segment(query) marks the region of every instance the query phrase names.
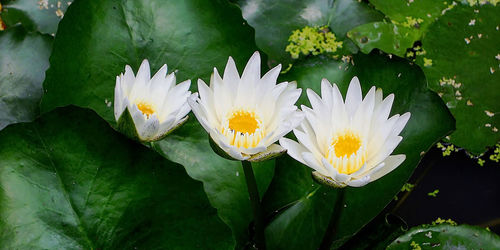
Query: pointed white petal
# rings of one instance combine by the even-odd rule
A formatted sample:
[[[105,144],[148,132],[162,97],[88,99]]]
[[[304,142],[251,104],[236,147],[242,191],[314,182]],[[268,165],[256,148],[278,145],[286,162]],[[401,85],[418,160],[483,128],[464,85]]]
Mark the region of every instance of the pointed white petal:
[[[345,104],[346,106],[346,110],[349,116],[352,117],[355,113],[362,101],[362,93],[360,83],[357,77],[353,77],[350,83],[347,91]]]
[[[330,176],[328,172],[313,155],[312,153],[308,152],[303,152],[302,154],[302,158],[303,158],[307,166],[313,169],[326,176]]]
[[[321,94],[323,101],[327,106],[332,107],[333,105],[333,91],[332,86],[329,81],[325,78],[323,78],[321,82]]]
[[[282,147],[286,149],[288,154],[289,155],[296,160],[300,162],[305,165],[307,165],[303,158],[302,157],[302,153],[307,152],[309,151],[303,146],[295,141],[292,140],[287,138],[280,138],[279,143]]]
[[[372,182],[380,178],[389,173],[399,166],[406,158],[407,157],[403,154],[399,154],[401,155],[394,155],[387,157],[387,159],[383,162],[385,162],[385,166],[377,171],[369,175]]]
[[[224,72],[223,79],[224,77],[224,82],[228,84],[235,85],[239,83],[240,77],[234,61],[232,57],[229,57]]]
[[[259,79],[260,79],[261,75],[260,71],[261,65],[260,55],[258,51],[256,51],[251,57],[248,62],[243,72],[241,77],[242,83],[247,82],[254,83]]]
[[[144,59],[140,66],[139,70],[138,70],[136,78],[135,85],[140,84],[145,84],[149,82],[150,78],[150,68],[149,63],[147,59]]]
[[[409,120],[411,116],[410,112],[407,112],[400,117],[399,118],[393,128],[392,134],[395,135],[399,135],[404,128],[405,126]]]

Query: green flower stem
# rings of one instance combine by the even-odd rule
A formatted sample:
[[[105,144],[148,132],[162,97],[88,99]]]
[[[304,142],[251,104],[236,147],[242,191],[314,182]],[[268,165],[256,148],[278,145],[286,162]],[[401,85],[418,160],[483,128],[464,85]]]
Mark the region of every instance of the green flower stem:
[[[255,234],[255,240],[256,248],[260,250],[265,249],[265,244],[264,229],[262,212],[260,204],[260,199],[258,190],[254,174],[252,167],[251,162],[247,161],[242,161],[242,165],[244,172],[247,186],[254,216]]]
[[[332,212],[331,218],[326,231],[323,238],[320,246],[319,249],[322,250],[330,249],[336,234],[338,230],[338,227],[342,211],[344,206],[343,206],[346,188],[340,188],[338,193],[338,197],[335,203],[335,206]]]

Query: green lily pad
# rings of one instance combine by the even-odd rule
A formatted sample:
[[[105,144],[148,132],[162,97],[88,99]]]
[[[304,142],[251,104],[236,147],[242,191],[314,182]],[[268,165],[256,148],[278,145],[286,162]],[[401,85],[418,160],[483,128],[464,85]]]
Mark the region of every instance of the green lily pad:
[[[289,42],[288,40],[293,31],[309,26],[313,27],[328,26],[340,40],[344,40],[346,36],[347,31],[361,24],[381,20],[383,15],[369,7],[367,4],[354,0],[340,0],[336,1],[310,0],[305,1],[299,0],[280,1],[270,0],[262,1],[239,1],[243,15],[251,26],[255,28],[255,39],[257,44],[269,57],[271,66],[280,63],[287,65],[292,61],[290,54],[284,50]],[[350,47],[347,43],[343,47]],[[351,46],[350,48],[355,50],[356,48]]]
[[[456,226],[445,224],[440,225],[430,226],[427,225],[415,227],[392,242],[387,248],[388,250],[403,249],[415,249],[419,247],[423,249],[500,249],[500,237],[497,235],[477,226],[463,225]]]
[[[44,83],[45,92],[41,104],[42,113],[59,106],[72,104],[83,107],[89,107],[115,127],[112,103],[116,76],[123,72],[127,63],[136,71],[143,58],[149,59],[153,73],[166,63],[172,73],[175,69],[178,82],[189,78],[193,80],[191,90],[196,91],[196,78],[202,78],[207,82],[215,66],[220,70],[224,68],[230,55],[234,58],[241,71],[248,59],[257,48],[252,38],[254,34],[252,29],[245,23],[237,6],[228,2],[196,0],[183,1],[141,0],[129,1],[109,0],[105,1],[95,0],[91,1],[77,1],[72,4],[61,23],[54,44],[54,49],[50,60],[51,66],[47,72],[47,77]],[[167,137],[166,140],[152,145],[165,157],[183,165],[191,177],[202,181],[206,192],[212,205],[217,208],[219,216],[230,226],[239,245],[244,245],[248,240],[248,230],[251,217],[248,194],[241,167],[238,163],[225,160],[215,154],[210,147],[207,134],[194,118],[190,118],[189,122]],[[273,175],[273,163],[270,162],[256,168],[256,177],[259,182],[259,187],[265,189]]]
[[[498,99],[498,91],[500,87],[500,20],[500,5],[495,7],[489,4],[472,7],[459,4],[430,26],[427,33],[422,41],[422,46],[426,54],[417,57],[416,61],[422,67],[427,78],[431,89],[440,94],[457,121],[457,129],[451,136],[451,142],[466,149],[473,154],[479,154],[484,152],[488,146],[492,146],[500,140],[500,103]]]
[[[148,249],[193,249],[197,248],[228,249],[232,246],[231,231],[216,215],[216,210],[211,207],[203,191],[202,184],[189,178],[182,166],[167,160],[143,146],[127,139],[113,130],[92,111],[69,107],[51,112],[32,123],[12,125],[0,132],[0,200],[0,245],[6,249],[133,249],[138,247]]]
[[[400,136],[404,138],[393,154],[405,153],[406,159],[402,165],[384,177],[361,188],[347,188],[345,195],[345,202],[334,244],[339,246],[359,230],[372,219],[391,201],[411,175],[423,155],[434,143],[454,129],[454,120],[439,96],[426,88],[426,80],[421,70],[402,59],[395,57],[391,58],[375,53],[368,55],[361,54],[355,55],[350,63],[320,57],[307,60],[295,65],[290,72],[284,75],[282,80],[296,79],[300,88],[310,88],[319,93],[321,79],[325,78],[338,85],[344,95],[353,76],[358,76],[365,94],[372,85],[382,88],[386,97],[390,93],[396,94],[391,114],[411,112],[411,118]],[[320,186],[313,181],[310,168],[288,157],[277,160],[274,178],[264,198],[267,214],[272,217],[266,231],[269,248],[298,249],[314,249],[318,248],[327,227],[337,196],[338,190]],[[304,94],[298,102],[308,103]]]
[[[457,5],[448,1],[436,0],[402,1],[398,0],[371,0],[370,2],[377,9],[389,17],[391,22],[390,23],[380,22],[376,22],[357,27],[349,32],[349,36],[361,49],[364,53],[368,53],[374,48],[380,49],[387,53],[395,54],[401,57],[405,55],[407,49],[413,47],[414,43],[422,38],[430,25],[442,15]]]
[[[48,36],[35,33],[28,33],[22,26],[16,26],[0,32],[0,73],[0,130],[13,123],[32,121],[39,113],[39,104],[42,94],[42,83],[45,77],[45,71],[49,66],[49,57],[52,45],[52,38]]]
[[[54,35],[56,33],[59,21],[62,19],[66,10],[73,0],[38,0],[40,1],[32,0],[8,0],[2,4],[4,9],[1,16],[7,27],[12,26],[20,22],[23,26],[32,31],[38,31],[45,34],[50,34]]]
[[[370,53],[373,49],[377,48],[385,52],[397,55],[397,56],[404,57],[408,48],[412,47],[415,41],[419,39],[419,33],[413,32],[412,28],[406,27],[392,23],[380,22],[374,22],[372,23],[364,24],[357,27],[348,32],[348,36],[352,39],[362,52],[366,54]]]

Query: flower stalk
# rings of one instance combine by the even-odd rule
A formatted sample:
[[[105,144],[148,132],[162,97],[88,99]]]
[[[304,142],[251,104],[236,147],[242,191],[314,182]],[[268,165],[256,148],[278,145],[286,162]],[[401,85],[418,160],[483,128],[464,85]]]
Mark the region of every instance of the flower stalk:
[[[260,198],[258,189],[251,163],[252,162],[246,161],[242,161],[242,166],[244,171],[245,177],[250,199],[254,217],[255,235],[254,239],[255,239],[256,248],[260,250],[265,249],[265,241],[263,220]]]
[[[334,240],[337,233],[341,215],[342,213],[345,194],[345,188],[338,188],[338,197],[336,200],[334,209],[333,209],[329,224],[323,237],[321,244],[319,248],[321,250],[331,249],[331,246]]]

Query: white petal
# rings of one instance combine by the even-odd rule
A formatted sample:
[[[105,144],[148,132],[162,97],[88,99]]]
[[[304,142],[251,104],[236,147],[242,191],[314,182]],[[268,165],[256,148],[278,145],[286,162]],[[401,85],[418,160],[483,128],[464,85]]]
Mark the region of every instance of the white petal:
[[[155,114],[154,114],[148,119],[147,119],[143,126],[138,130],[140,140],[151,140],[153,139],[157,136],[159,128],[159,121]]]
[[[261,140],[262,145],[266,147],[267,147],[275,142],[290,132],[295,128],[299,126],[304,118],[304,116],[302,112],[298,111],[294,111],[292,114],[288,115],[286,120],[281,123],[279,127],[275,129],[272,133],[269,133],[266,137]]]
[[[123,106],[124,101],[124,97],[122,92],[121,81],[119,75],[118,77],[117,75],[116,80],[114,95],[114,113],[115,119],[117,122],[119,118],[123,112],[125,108],[124,104]]]
[[[211,130],[212,124],[206,119],[208,119],[206,114],[201,105],[196,101],[198,101],[197,94],[199,93],[195,93],[188,98],[188,103],[190,106],[195,116],[204,129],[208,132]]]
[[[397,121],[393,128],[392,134],[395,135],[399,135],[404,128],[407,123],[409,120],[411,115],[410,112],[407,112],[401,116]]]
[[[149,82],[150,78],[150,68],[149,63],[147,59],[144,59],[140,66],[140,67],[137,73],[136,78],[134,85],[134,89],[139,83],[139,85],[142,89],[143,85],[144,85]]]
[[[332,86],[329,81],[325,78],[323,78],[321,82],[321,94],[323,101],[327,106],[332,107],[333,105],[333,91]]]
[[[242,83],[248,82],[250,83],[254,83],[258,80],[260,79],[261,75],[260,71],[261,65],[260,55],[258,51],[256,51],[251,57],[246,65],[241,77]]]
[[[331,165],[326,158],[322,157],[321,160],[322,163],[324,167],[328,170],[329,174],[330,177],[334,180],[339,183],[346,184],[351,178],[351,176],[346,174],[339,173],[338,170]]]
[[[360,187],[364,186],[370,182],[371,180],[370,176],[365,176],[359,179],[352,180],[347,183],[348,186],[355,187]]]
[[[225,77],[224,81],[220,76],[217,70],[214,67],[214,72],[211,77],[210,86],[213,91],[214,96],[213,98],[215,109],[216,118],[221,119],[226,113],[227,111],[233,107],[235,96],[236,98],[235,91],[238,87],[239,83],[239,78],[234,82],[227,82]]]
[[[175,116],[171,115],[173,116],[166,117],[166,118],[164,121],[159,124],[159,128],[156,136],[158,137],[163,135],[167,132],[171,130],[176,124],[174,124],[175,120]]]
[[[240,77],[234,61],[232,57],[229,57],[225,68],[223,77],[225,83],[237,85],[240,79]]]
[[[281,70],[281,64],[278,65],[270,70],[262,77],[261,82],[265,85],[264,90],[267,90],[274,87],[276,85],[277,79]]]
[[[350,83],[347,91],[345,104],[346,106],[346,110],[349,116],[352,117],[355,113],[362,101],[362,93],[360,83],[357,77],[353,77]]]
[[[389,173],[399,166],[405,159],[407,157],[403,154],[399,154],[401,155],[394,155],[387,157],[387,159],[383,162],[385,162],[385,166],[376,172],[370,175],[371,182],[372,181],[374,181]]]
[[[151,87],[152,89],[156,89],[158,86],[156,85],[162,85],[169,84],[164,81],[167,74],[168,67],[165,63],[155,74],[151,79]],[[168,88],[167,89],[168,91]]]
[[[328,176],[329,176],[328,172],[319,162],[313,155],[312,153],[308,152],[303,152],[302,154],[302,158],[303,158],[307,166],[317,171],[323,175]]]
[[[370,130],[371,120],[375,103],[374,104],[375,98],[375,87],[372,87],[369,91],[359,107],[358,108],[354,116],[353,121],[353,126],[356,130],[361,132],[362,133],[362,137],[368,136],[369,130]]]
[[[129,95],[135,81],[135,76],[132,69],[129,65],[126,65],[125,68],[125,73],[123,74],[121,78],[121,82],[125,97]]]
[[[281,138],[280,140],[279,138],[279,143],[282,147],[286,149],[288,154],[289,155],[296,160],[300,162],[305,165],[307,165],[303,158],[302,157],[302,153],[307,152],[309,151],[303,146],[295,141],[292,140],[287,138]]]
[[[144,115],[138,108],[136,104],[133,104],[129,103],[128,106],[127,106],[130,113],[134,122],[135,126],[138,132],[142,127],[143,127],[146,121],[146,119]]]

